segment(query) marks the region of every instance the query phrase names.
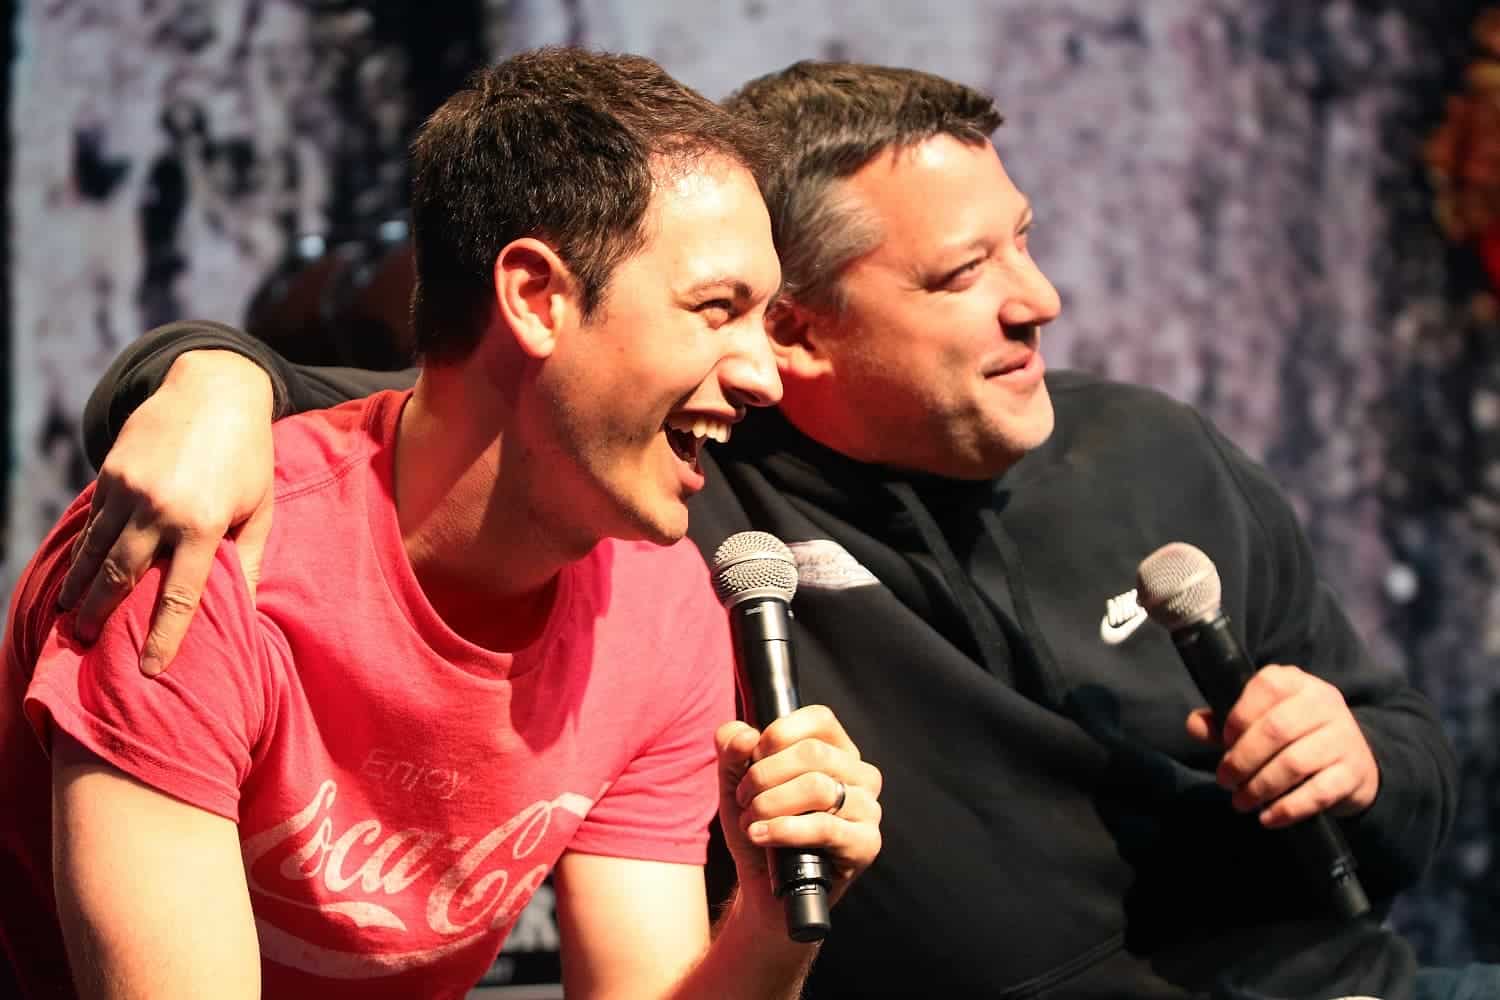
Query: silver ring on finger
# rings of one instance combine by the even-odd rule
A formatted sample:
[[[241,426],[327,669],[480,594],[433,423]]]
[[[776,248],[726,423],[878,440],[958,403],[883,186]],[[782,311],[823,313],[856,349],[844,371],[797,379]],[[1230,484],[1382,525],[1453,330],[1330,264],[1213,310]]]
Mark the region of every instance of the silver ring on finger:
[[[846,803],[847,793],[847,786],[841,781],[834,779],[838,787],[838,792],[834,804],[825,811],[831,814],[837,816]]]

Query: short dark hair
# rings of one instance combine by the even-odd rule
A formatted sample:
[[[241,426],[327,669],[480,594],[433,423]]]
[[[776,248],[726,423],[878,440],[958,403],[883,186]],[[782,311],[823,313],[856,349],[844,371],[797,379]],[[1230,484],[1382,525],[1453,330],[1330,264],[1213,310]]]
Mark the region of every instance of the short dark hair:
[[[425,122],[412,145],[412,224],[417,276],[412,298],[413,333],[418,352],[430,361],[459,361],[471,351],[492,315],[494,260],[506,243],[530,235],[545,240],[560,254],[579,284],[583,312],[587,316],[599,306],[615,266],[644,245],[643,223],[663,160],[673,168],[705,155],[725,156],[760,176],[773,152],[763,127],[735,115],[672,78],[656,63],[643,57],[594,52],[570,47],[549,47],[520,54],[476,73]]]
[[[842,62],[800,61],[778,72],[754,79],[724,100],[726,108],[769,126],[776,134],[782,157],[759,175],[783,272],[783,296],[810,306],[841,308],[838,279],[845,265],[878,245],[882,235],[874,221],[863,217],[840,196],[839,183],[889,148],[906,149],[942,133],[972,144],[985,143],[1004,120],[989,96],[969,87],[932,74],[911,69]]]

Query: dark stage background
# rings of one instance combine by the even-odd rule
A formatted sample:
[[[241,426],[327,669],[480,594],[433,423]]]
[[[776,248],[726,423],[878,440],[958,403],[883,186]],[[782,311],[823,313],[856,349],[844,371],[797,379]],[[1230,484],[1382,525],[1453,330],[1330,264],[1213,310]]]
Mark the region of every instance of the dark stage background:
[[[0,46],[8,57],[5,230],[1,258],[0,417],[7,442],[0,586],[6,594],[29,552],[88,474],[77,438],[86,393],[113,354],[148,326],[179,316],[261,321],[294,353],[377,364],[401,338],[385,326],[403,307],[380,296],[403,272],[404,145],[414,124],[479,61],[539,43],[567,41],[646,53],[712,97],[796,58],[824,56],[912,65],[956,77],[995,93],[1008,119],[997,140],[1010,172],[1036,204],[1034,251],[1063,292],[1065,316],[1044,336],[1050,362],[1152,384],[1203,407],[1237,442],[1269,464],[1297,503],[1329,578],[1377,649],[1437,700],[1464,761],[1464,800],[1457,830],[1435,869],[1395,915],[1429,961],[1500,960],[1500,325],[1478,244],[1449,238],[1485,234],[1490,198],[1482,188],[1443,204],[1450,232],[1439,226],[1436,200],[1467,162],[1476,184],[1500,175],[1486,158],[1485,140],[1500,144],[1500,114],[1480,99],[1475,141],[1430,145],[1453,96],[1488,80],[1472,30],[1485,4],[1455,0],[958,0],[949,4],[788,0],[326,2],[281,0],[29,0],[10,7]],[[556,942],[545,894],[509,946],[517,961]],[[314,342],[311,331],[333,327],[345,335]]]

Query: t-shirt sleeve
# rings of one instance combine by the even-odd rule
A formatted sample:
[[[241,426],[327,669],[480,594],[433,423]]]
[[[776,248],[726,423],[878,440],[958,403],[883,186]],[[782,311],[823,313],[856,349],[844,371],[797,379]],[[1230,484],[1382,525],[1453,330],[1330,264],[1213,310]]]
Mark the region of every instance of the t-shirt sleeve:
[[[149,786],[195,806],[238,821],[239,790],[251,770],[272,701],[273,677],[260,650],[255,613],[230,543],[222,544],[198,611],[168,672],[151,679],[141,675],[138,664],[161,583],[161,567],[152,567],[107,623],[95,645],[84,647],[72,637],[73,615],[60,616],[42,638],[24,704],[28,720],[46,748],[56,728],[63,730],[102,759]]]
[[[676,680],[676,706],[592,809],[568,846],[571,851],[676,863],[701,865],[706,861],[708,826],[718,805],[717,756],[713,736],[719,726],[734,718],[734,667],[726,616],[715,600],[702,563],[692,554],[703,582],[673,617],[676,625],[671,644],[678,652],[651,684],[657,690],[668,689],[658,681]],[[690,621],[696,630],[681,628]]]

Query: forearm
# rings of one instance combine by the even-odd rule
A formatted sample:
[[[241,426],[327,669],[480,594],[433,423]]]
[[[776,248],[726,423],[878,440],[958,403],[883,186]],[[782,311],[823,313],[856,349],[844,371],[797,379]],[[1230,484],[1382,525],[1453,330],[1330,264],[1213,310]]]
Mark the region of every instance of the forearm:
[[[120,429],[133,411],[159,388],[178,357],[192,351],[206,349],[228,350],[244,355],[267,373],[277,405],[283,405],[287,395],[282,362],[268,347],[230,327],[206,321],[183,321],[158,327],[127,346],[111,364],[95,387],[86,405],[83,420],[84,443],[88,458],[95,468],[100,467]]]
[[[787,938],[778,902],[773,912],[757,913],[737,891],[714,928],[712,943],[698,963],[669,995],[670,1000],[777,1000],[800,997],[802,988],[819,946],[794,942]]]
[[[104,374],[91,395],[84,412],[84,437],[86,452],[92,464],[98,469],[129,415],[162,385],[175,361],[185,353],[201,350],[223,350],[241,354],[266,372],[271,384],[276,417],[333,405],[388,388],[405,388],[413,383],[415,371],[385,372],[294,365],[283,358],[264,343],[227,325],[204,321],[183,321],[156,328],[125,348]]]

